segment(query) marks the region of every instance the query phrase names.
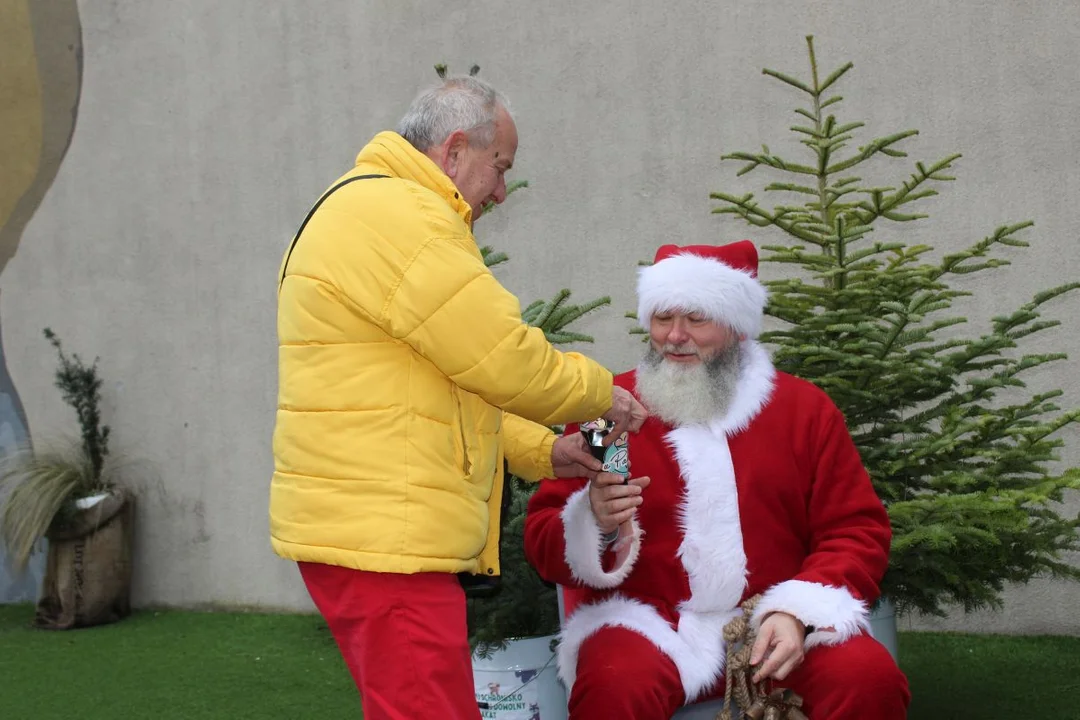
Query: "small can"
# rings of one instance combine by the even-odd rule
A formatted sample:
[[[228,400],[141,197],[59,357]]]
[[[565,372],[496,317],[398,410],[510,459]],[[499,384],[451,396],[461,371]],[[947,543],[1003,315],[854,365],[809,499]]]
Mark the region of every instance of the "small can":
[[[628,447],[628,435],[624,432],[609,446],[603,447],[603,440],[614,430],[614,423],[601,418],[597,420],[585,423],[580,426],[580,431],[585,438],[592,455],[603,463],[603,471],[621,475],[625,484],[629,482],[630,473]]]

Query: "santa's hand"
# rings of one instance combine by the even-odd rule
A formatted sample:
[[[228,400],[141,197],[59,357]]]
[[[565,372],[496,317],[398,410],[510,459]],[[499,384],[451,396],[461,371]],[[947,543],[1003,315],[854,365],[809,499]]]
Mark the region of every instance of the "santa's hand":
[[[589,491],[590,506],[602,533],[610,533],[632,517],[636,509],[642,502],[642,490],[651,482],[648,477],[633,478],[625,485],[623,476],[613,473],[601,472],[590,482]]]
[[[750,661],[751,665],[757,665],[768,654],[767,660],[753,677],[753,682],[758,683],[769,677],[781,681],[803,662],[805,656],[804,645],[805,626],[792,615],[782,612],[775,612],[768,615],[761,625],[752,652]]]

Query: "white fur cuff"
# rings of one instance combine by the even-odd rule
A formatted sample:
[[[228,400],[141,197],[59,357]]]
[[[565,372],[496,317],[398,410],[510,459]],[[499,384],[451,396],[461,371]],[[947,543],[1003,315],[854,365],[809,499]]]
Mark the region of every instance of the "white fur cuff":
[[[837,645],[865,631],[869,632],[869,614],[865,603],[855,598],[847,589],[799,580],[791,580],[774,585],[764,594],[754,610],[752,625],[757,630],[766,615],[772,612],[786,612],[806,624],[818,628],[805,639],[806,651],[818,645]]]
[[[599,589],[608,589],[616,587],[623,582],[632,570],[640,550],[641,531],[635,519],[631,521],[633,530],[630,540],[631,544],[628,555],[620,565],[609,572],[603,569],[602,560],[604,550],[602,534],[590,507],[587,485],[569,497],[561,513],[564,530],[565,550],[565,559],[574,578],[588,586]]]
[[[692,702],[714,685],[723,672],[725,657],[723,627],[738,614],[734,611],[698,614],[690,611],[681,613],[677,629],[659,615],[655,608],[643,602],[616,594],[595,604],[584,605],[575,610],[563,626],[557,651],[557,668],[559,677],[570,691],[576,679],[579,649],[585,640],[603,627],[621,627],[634,631],[653,642],[657,648],[674,662],[679,672],[687,702]]]

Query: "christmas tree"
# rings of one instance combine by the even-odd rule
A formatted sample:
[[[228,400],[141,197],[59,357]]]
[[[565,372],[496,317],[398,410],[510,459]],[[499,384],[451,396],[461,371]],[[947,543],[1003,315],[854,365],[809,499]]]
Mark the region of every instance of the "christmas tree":
[[[900,145],[919,133],[915,129],[893,133],[848,150],[864,123],[838,121],[836,85],[854,65],[845,64],[821,79],[811,37],[807,38],[810,78],[803,80],[765,68],[764,73],[798,92],[807,106],[795,109],[801,123],[791,128],[807,149],[807,162],[783,158],[763,146],[761,152],[732,152],[721,159],[742,162],[738,177],[761,169],[776,178],[763,189],[790,202],[764,208],[753,194],[711,193],[720,204],[713,212],[735,216],[750,226],[783,237],[784,245],[764,245],[762,261],[790,267],[795,277],[766,281],[771,296],[767,311],[780,327],[761,336],[773,348],[776,367],[823,387],[842,410],[875,487],[887,507],[894,532],[890,564],[881,590],[901,609],[943,615],[946,603],[969,609],[1000,606],[1003,586],[1045,575],[1079,579],[1080,571],[1062,561],[1062,553],[1080,548],[1080,519],[1064,518],[1054,511],[1065,490],[1080,487],[1078,470],[1054,471],[1062,441],[1058,431],[1076,422],[1080,411],[1059,409],[1060,390],[1032,394],[1023,379],[1031,370],[1065,358],[1061,353],[1023,352],[1021,342],[1060,323],[1040,317],[1043,305],[1079,287],[1076,282],[1044,290],[1011,313],[991,319],[988,332],[967,335],[952,304],[969,293],[955,286],[959,276],[999,270],[1010,263],[999,254],[1003,248],[1023,248],[1030,220],[1000,227],[963,251],[936,256],[929,245],[904,243],[904,225],[928,217],[912,208],[950,180],[959,153],[931,163],[916,162],[912,174],[891,187],[867,184],[861,177],[872,165],[907,157]]]

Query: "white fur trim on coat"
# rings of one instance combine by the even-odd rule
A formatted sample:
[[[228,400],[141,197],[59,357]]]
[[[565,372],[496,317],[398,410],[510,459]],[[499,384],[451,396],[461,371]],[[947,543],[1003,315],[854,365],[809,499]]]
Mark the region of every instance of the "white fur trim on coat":
[[[655,643],[677,666],[688,703],[713,686],[723,672],[725,653],[723,629],[727,622],[739,614],[737,606],[746,587],[746,558],[743,545],[733,464],[726,438],[716,436],[705,425],[677,428],[667,434],[667,440],[672,445],[686,485],[686,495],[679,507],[679,522],[684,536],[677,553],[688,575],[691,597],[680,604],[678,629],[673,629],[649,606],[622,598],[608,600],[574,613],[567,625],[560,651],[560,670],[566,683],[576,669],[577,648],[586,637],[605,625],[617,625],[637,631]]]
[[[622,564],[610,571],[605,571],[602,565],[603,545],[602,534],[590,505],[587,485],[569,497],[560,513],[564,529],[565,559],[575,579],[593,588],[608,589],[616,587],[622,583],[631,572],[639,554],[642,533],[635,519],[631,521],[633,530],[629,552]]]
[[[869,616],[866,604],[852,595],[847,589],[799,580],[789,580],[775,585],[763,594],[754,611],[751,621],[754,628],[758,629],[766,614],[778,611],[787,613],[797,618],[805,625],[811,625],[818,629],[806,637],[804,646],[806,650],[819,645],[837,645],[861,633],[870,631]],[[822,628],[833,628],[829,632]]]
[[[722,674],[725,657],[722,636],[723,627],[739,612],[701,613],[687,612],[681,615],[677,631],[661,617],[653,607],[635,600],[617,595],[597,603],[577,608],[563,627],[557,652],[558,675],[568,689],[572,689],[576,675],[578,654],[581,644],[594,633],[604,627],[611,626],[627,628],[640,634],[651,641],[674,662],[679,672],[687,702],[691,702],[714,685]]]
[[[638,319],[643,328],[648,329],[652,315],[659,311],[672,310],[703,312],[711,320],[722,323],[751,338],[757,337],[761,331],[767,294],[763,285],[750,274],[717,261],[692,254],[680,254],[639,270],[638,291]]]
[[[727,611],[737,607],[747,585],[746,564],[733,463],[726,437],[717,437],[706,426],[685,426],[668,432],[667,439],[672,446],[686,486],[685,497],[677,511],[684,538],[677,553],[688,575],[691,597],[679,605],[681,609],[702,612]]]

